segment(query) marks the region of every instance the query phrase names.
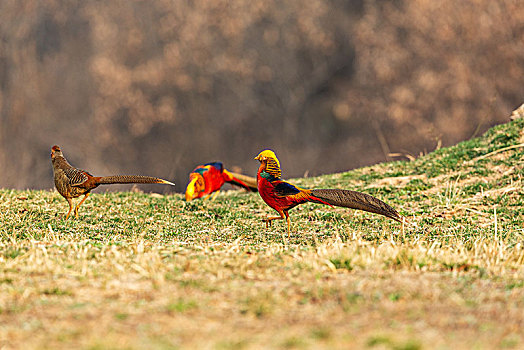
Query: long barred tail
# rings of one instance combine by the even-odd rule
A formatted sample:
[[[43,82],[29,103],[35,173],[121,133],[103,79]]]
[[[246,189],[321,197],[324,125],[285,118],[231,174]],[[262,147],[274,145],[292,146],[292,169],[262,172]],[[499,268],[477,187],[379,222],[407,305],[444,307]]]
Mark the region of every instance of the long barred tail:
[[[175,185],[174,183],[158,178],[154,177],[134,175],[117,175],[113,176],[109,176],[101,177],[96,178],[96,184],[125,184],[136,183],[141,184],[139,183],[146,184],[164,184]]]
[[[402,223],[401,217],[394,208],[380,200],[370,195],[356,191],[337,189],[318,189],[316,190],[311,190],[311,195],[321,200],[319,201],[312,200],[310,201],[320,203],[324,202],[331,205],[345,207],[362,210],[382,215]]]
[[[224,172],[228,172],[231,176],[231,180],[226,181],[235,185],[243,187],[248,190],[256,192],[258,191],[256,178],[233,172],[230,172],[226,170],[224,170]]]

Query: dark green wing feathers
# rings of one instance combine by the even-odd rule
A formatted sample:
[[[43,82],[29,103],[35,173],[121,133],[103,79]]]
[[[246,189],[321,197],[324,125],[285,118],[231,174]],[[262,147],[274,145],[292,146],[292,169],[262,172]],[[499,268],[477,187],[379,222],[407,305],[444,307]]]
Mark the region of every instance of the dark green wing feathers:
[[[282,197],[295,195],[301,192],[300,189],[293,185],[285,181],[280,180],[276,180],[271,183],[274,185],[274,191],[276,195]]]

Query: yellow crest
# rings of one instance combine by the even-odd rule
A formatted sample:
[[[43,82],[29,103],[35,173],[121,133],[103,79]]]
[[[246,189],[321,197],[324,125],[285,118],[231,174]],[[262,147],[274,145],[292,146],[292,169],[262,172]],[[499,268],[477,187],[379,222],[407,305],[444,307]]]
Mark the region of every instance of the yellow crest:
[[[261,161],[266,161],[266,172],[273,176],[277,178],[280,178],[281,174],[280,165],[279,161],[274,152],[270,150],[263,150],[265,151],[260,152],[258,156],[254,159]]]

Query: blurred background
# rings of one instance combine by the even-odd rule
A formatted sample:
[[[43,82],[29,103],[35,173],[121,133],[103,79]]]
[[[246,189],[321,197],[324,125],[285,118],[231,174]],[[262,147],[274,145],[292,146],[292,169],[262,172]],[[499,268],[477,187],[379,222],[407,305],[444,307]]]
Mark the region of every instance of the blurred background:
[[[228,167],[254,175],[259,165],[253,159],[263,148],[272,148],[280,158],[285,178],[342,171],[387,160],[413,157],[478,135],[491,126],[508,121],[510,112],[524,102],[524,7],[520,1],[484,0],[467,1],[445,0],[357,0],[221,1],[195,0],[111,1],[9,0],[0,2],[0,188],[51,188],[53,184],[49,151],[54,144],[60,145],[71,164],[97,175],[136,174],[157,176],[177,181],[177,191],[184,191],[189,172],[198,164],[220,159]]]

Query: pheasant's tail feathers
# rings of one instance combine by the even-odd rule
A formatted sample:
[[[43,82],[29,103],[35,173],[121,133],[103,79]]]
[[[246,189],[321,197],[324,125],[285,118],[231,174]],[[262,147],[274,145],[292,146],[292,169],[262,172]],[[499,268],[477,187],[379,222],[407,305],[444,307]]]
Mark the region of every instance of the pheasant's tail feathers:
[[[141,184],[139,183],[146,184],[164,184],[175,185],[174,183],[158,178],[154,177],[134,175],[117,175],[113,176],[109,176],[101,177],[97,178],[97,184],[127,184],[134,183]]]
[[[256,178],[237,173],[228,171],[224,169],[224,172],[227,172],[229,176],[230,174],[230,178],[227,182],[235,185],[240,186],[246,189],[254,192],[258,191]]]
[[[401,217],[394,208],[380,200],[370,195],[356,191],[337,189],[319,189],[317,190],[311,190],[311,195],[319,199],[321,201],[315,201],[313,197],[311,201],[323,203],[324,202],[332,205],[362,210],[382,215],[402,223]]]
[[[160,179],[162,181],[158,183],[163,184],[167,184],[173,186],[175,186],[175,183],[171,182],[166,180]]]

